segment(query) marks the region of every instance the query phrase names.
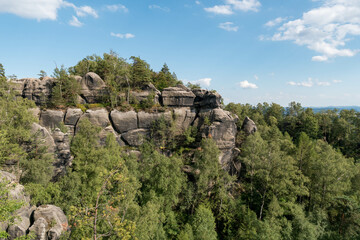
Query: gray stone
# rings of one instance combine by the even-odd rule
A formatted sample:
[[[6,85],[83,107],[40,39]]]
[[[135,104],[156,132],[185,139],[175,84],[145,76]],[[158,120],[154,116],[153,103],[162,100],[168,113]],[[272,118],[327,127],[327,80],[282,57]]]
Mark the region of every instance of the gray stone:
[[[22,236],[26,235],[27,230],[30,226],[30,222],[29,215],[24,216],[17,214],[16,214],[18,217],[13,224],[8,227],[7,232],[10,236],[9,238],[10,240],[15,239]]]
[[[117,143],[118,141],[119,146],[124,147],[122,146],[126,146],[126,144],[122,139],[121,135],[118,135],[116,139]]]
[[[59,110],[43,110],[45,111],[41,111],[40,120],[40,124],[50,130],[60,127],[61,124],[63,124],[64,116],[64,115],[63,111]]]
[[[49,77],[45,77],[41,80],[36,78],[28,78],[19,80],[19,81],[23,81],[23,89],[22,96],[27,99],[32,100],[38,105],[44,105],[48,102],[52,92],[52,89],[54,85],[54,79]]]
[[[237,129],[234,119],[229,112],[219,108],[211,110],[205,109],[199,113],[199,118],[196,123],[199,124],[200,130],[204,137],[210,137],[214,139],[216,143],[220,150],[227,149],[231,149],[235,147],[235,140]],[[208,122],[210,123],[206,123],[205,119],[206,117]]]
[[[79,121],[86,118],[94,125],[104,128],[110,125],[112,125],[111,124],[108,117],[109,114],[106,109],[102,108],[100,109],[92,110],[88,110],[81,116]]]
[[[48,239],[59,239],[60,235],[68,229],[68,221],[64,213],[60,208],[53,205],[43,205],[39,207],[34,211],[34,220],[35,222],[42,218],[46,221],[47,224],[49,229],[48,232]]]
[[[144,141],[145,138],[149,136],[149,130],[145,129],[135,129],[122,134],[121,136],[123,139],[128,145],[137,147],[141,145]]]
[[[242,129],[247,135],[249,135],[255,133],[257,131],[257,127],[253,120],[252,120],[248,117],[246,117],[243,122]]]
[[[31,108],[27,110],[35,117],[33,118],[35,118],[39,120],[40,118],[40,112],[41,112],[40,108],[36,107],[35,108]]]
[[[172,115],[171,111],[167,111],[169,112],[159,113],[153,113],[139,112],[138,114],[139,128],[150,128],[154,121],[159,120],[162,116],[167,121],[171,121],[172,119]]]
[[[107,126],[107,127],[101,130],[99,134],[99,140],[101,145],[104,146],[105,146],[106,142],[106,140],[109,134],[113,135],[116,140],[117,138],[117,134],[115,130],[114,130],[112,126]]]
[[[196,96],[195,100],[194,101],[194,105],[195,107],[208,108],[217,108],[221,107],[221,100],[222,98],[220,94],[216,92],[213,92],[201,89],[196,89],[192,91]]]
[[[71,125],[75,126],[77,123],[79,119],[83,114],[82,110],[78,108],[68,108],[65,116],[64,123],[67,125]]]
[[[80,88],[81,97],[85,99],[87,103],[96,103],[100,101],[105,97],[106,97],[107,92],[105,83],[96,73],[90,72],[89,71],[80,81]]]
[[[48,152],[53,153],[55,152],[55,143],[53,138],[47,129],[36,123],[33,123],[31,126],[31,133],[35,135],[38,141],[40,141],[40,145],[42,146],[46,146],[48,148]]]
[[[115,130],[120,133],[126,132],[137,128],[138,126],[138,120],[137,113],[134,111],[122,112],[115,110],[113,110],[110,115],[112,121],[114,126]]]
[[[164,106],[175,107],[186,107],[193,106],[194,101],[195,97],[194,93],[185,87],[168,87],[170,88],[165,88],[162,93],[162,102]]]
[[[47,234],[48,224],[45,218],[41,217],[39,217],[29,229],[30,233],[31,233],[35,234],[36,240],[47,240]]]
[[[53,180],[57,179],[64,174],[65,174],[66,168],[67,167],[71,165],[73,158],[73,156],[71,156],[70,147],[70,141],[69,134],[67,133],[62,133],[60,129],[56,128],[54,131],[53,136],[56,148],[56,158],[54,162],[53,163],[54,169]]]
[[[174,120],[176,132],[179,134],[184,132],[187,128],[191,126],[191,125],[194,121],[196,117],[196,113],[195,109],[184,107],[186,108],[176,108],[173,110],[174,114]]]

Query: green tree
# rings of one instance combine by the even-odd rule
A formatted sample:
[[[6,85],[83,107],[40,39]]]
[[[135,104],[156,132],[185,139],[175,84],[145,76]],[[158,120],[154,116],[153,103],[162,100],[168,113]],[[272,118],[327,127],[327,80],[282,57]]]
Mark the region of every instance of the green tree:
[[[9,190],[7,189],[11,186],[8,186],[6,182],[2,179],[0,179],[0,223],[4,223],[8,225],[9,225],[13,224],[17,217],[13,214],[16,210],[20,209],[23,204],[21,201],[17,200],[13,200],[8,197]],[[8,234],[4,231],[0,229],[0,238],[2,239],[8,237]]]
[[[52,88],[51,105],[54,106],[68,105],[72,106],[76,105],[77,101],[78,94],[80,90],[80,86],[76,79],[72,76],[69,75],[67,69],[63,67],[62,65],[60,69],[56,67],[52,76],[56,79],[54,87]]]
[[[130,70],[130,75],[132,87],[135,88],[141,87],[143,84],[152,82],[151,81],[151,74],[150,65],[139,57],[132,56],[131,58],[130,56],[130,60],[132,60],[132,64]]]
[[[210,209],[206,208],[204,205],[200,205],[197,209],[193,218],[192,223],[194,234],[194,239],[199,240],[205,239],[212,240],[216,240],[217,238],[217,234],[215,228],[215,220],[213,215]]]

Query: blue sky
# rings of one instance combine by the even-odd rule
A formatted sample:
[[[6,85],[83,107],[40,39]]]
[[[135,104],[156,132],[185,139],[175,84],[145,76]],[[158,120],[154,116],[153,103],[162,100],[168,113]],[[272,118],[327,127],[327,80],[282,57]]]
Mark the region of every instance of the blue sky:
[[[113,50],[123,57],[139,56],[147,61],[155,71],[159,71],[165,61],[183,82],[199,82],[204,88],[215,89],[221,93],[226,103],[231,102],[256,104],[260,102],[275,102],[285,106],[292,101],[300,102],[304,106],[325,106],[360,105],[360,52],[360,0],[210,0],[206,1],[184,0],[103,0],[99,1],[51,0],[0,0],[0,62],[4,65],[7,75],[16,74],[18,78],[35,77],[43,69],[50,75],[56,65],[72,66],[87,55],[100,54]]]

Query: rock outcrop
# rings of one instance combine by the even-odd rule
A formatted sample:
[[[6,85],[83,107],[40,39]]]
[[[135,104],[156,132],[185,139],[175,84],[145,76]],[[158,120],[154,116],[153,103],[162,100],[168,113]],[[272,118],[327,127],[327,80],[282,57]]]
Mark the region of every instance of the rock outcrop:
[[[52,88],[54,85],[54,79],[49,77],[45,77],[41,79],[31,78],[30,78],[19,80],[16,82],[17,88],[16,86],[16,91],[25,98],[32,100],[38,105],[44,105],[48,102],[52,92]]]
[[[70,154],[69,138],[75,135],[79,128],[79,123],[85,119],[89,120],[93,125],[101,128],[99,143],[104,144],[107,134],[113,134],[121,146],[126,145],[137,147],[142,144],[143,140],[149,136],[151,127],[154,121],[163,118],[167,121],[173,121],[177,134],[182,134],[189,126],[196,126],[203,137],[212,137],[221,151],[220,161],[226,170],[234,157],[235,137],[237,132],[236,123],[238,119],[222,109],[222,98],[217,92],[200,89],[192,90],[180,84],[175,87],[169,87],[160,92],[151,84],[147,84],[139,91],[131,91],[130,95],[138,102],[151,100],[165,107],[165,112],[141,112],[130,111],[124,112],[116,110],[109,111],[104,108],[89,109],[84,114],[80,108],[69,108],[65,111],[57,110],[40,111],[40,123],[48,132],[41,128],[44,141],[49,143],[49,149],[55,153],[56,159],[54,163],[56,176],[63,173],[67,166],[71,165],[72,158]],[[98,103],[107,98],[108,93],[105,83],[97,74],[90,72],[83,77],[74,76],[81,86],[79,100],[88,103]],[[39,95],[44,96],[46,100],[50,95],[53,79],[49,78],[41,79],[27,79],[16,81],[16,90],[23,96],[33,100],[39,105],[43,103]],[[250,120],[245,120],[243,127],[244,131],[250,134],[256,130],[256,125]],[[68,135],[55,129],[64,130],[65,126]],[[128,97],[123,92],[119,97]]]
[[[175,107],[189,107],[193,106],[195,97],[195,94],[189,89],[182,85],[178,85],[180,86],[174,87],[165,88],[162,93],[162,103],[164,106]]]
[[[257,127],[253,120],[252,120],[248,117],[246,117],[243,122],[242,126],[242,130],[248,135],[255,133],[257,131]]]
[[[113,110],[110,115],[115,129],[117,132],[122,133],[132,130],[133,130],[138,128],[138,120],[137,113],[134,111],[122,112],[115,110]]]
[[[40,124],[50,130],[54,130],[55,128],[59,128],[62,123],[63,123],[64,117],[64,112],[60,110],[44,110],[46,111],[41,111],[40,116]]]
[[[88,72],[80,81],[80,96],[88,103],[94,103],[101,102],[106,95],[107,93],[105,82],[95,73],[92,72]]]
[[[7,197],[13,200],[20,201],[23,203],[22,207],[13,213],[16,217],[14,224],[4,223],[0,223],[0,228],[6,231],[9,235],[8,240],[12,240],[32,232],[35,236],[35,240],[52,240],[59,239],[60,235],[68,229],[68,221],[63,211],[58,207],[52,205],[38,206],[40,207],[31,206],[29,197],[25,194],[24,187],[20,184],[17,183],[15,175],[0,170],[0,182],[5,182],[9,191]]]

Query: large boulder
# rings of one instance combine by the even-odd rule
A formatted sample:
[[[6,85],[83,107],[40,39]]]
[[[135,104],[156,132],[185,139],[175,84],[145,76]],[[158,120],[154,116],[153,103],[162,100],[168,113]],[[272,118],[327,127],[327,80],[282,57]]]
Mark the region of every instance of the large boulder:
[[[114,127],[117,132],[122,133],[132,130],[137,129],[138,127],[138,120],[137,113],[134,111],[122,112],[115,110],[113,110],[110,114],[111,119],[113,123]]]
[[[257,131],[257,127],[254,121],[252,120],[248,117],[246,117],[243,122],[242,126],[242,130],[248,135],[255,133]]]
[[[30,198],[25,193],[24,186],[18,183],[15,175],[4,171],[0,171],[0,182],[6,181],[8,190],[8,199],[17,200],[22,202],[22,207],[14,212],[15,217],[15,222],[11,225],[0,223],[0,229],[6,230],[9,235],[8,240],[12,240],[30,233],[34,233],[37,240],[59,239],[60,235],[68,229],[68,222],[66,216],[60,208],[52,205],[46,205],[38,207],[30,205]]]
[[[194,105],[195,107],[206,108],[217,108],[221,107],[221,100],[222,98],[220,94],[216,92],[204,90],[205,89],[196,89],[192,91],[194,93],[196,97],[194,101]]]
[[[163,117],[167,121],[171,121],[172,117],[172,115],[171,111],[166,111],[168,112],[160,113],[153,113],[139,112],[138,114],[139,128],[146,128],[146,129],[150,128],[154,121],[158,120]]]
[[[68,109],[67,109],[64,121],[65,125],[71,125],[75,126],[77,123],[79,119],[83,114],[82,110],[78,108],[70,108]]]
[[[19,80],[18,82],[22,81],[23,82],[22,89],[23,87],[22,95],[23,97],[34,101],[38,105],[44,105],[48,102],[52,92],[52,89],[54,85],[54,79],[49,77],[45,77],[41,79],[42,80],[35,78],[28,78]]]
[[[107,94],[106,85],[104,81],[97,74],[92,72],[88,72],[80,81],[80,93],[83,99],[85,99],[87,103],[94,103],[101,102]]]
[[[34,221],[34,225],[36,225],[37,226],[33,228],[33,230],[37,230],[39,231],[34,233],[38,236],[44,235],[43,234],[43,227],[44,225],[47,232],[48,239],[59,239],[60,235],[68,229],[68,221],[64,213],[59,207],[52,205],[42,205],[35,210],[33,215]]]
[[[40,124],[50,130],[55,130],[53,129],[58,128],[63,124],[64,116],[64,112],[60,110],[43,110],[45,111],[41,111],[40,118]]]
[[[149,130],[147,129],[136,129],[127,132],[121,135],[122,138],[125,142],[128,145],[136,147],[140,146],[144,141],[145,138],[149,136]]]
[[[107,110],[103,108],[100,109],[88,110],[81,116],[79,121],[81,121],[86,118],[94,125],[99,127],[104,128],[112,124],[110,123],[109,118],[109,114]]]
[[[174,87],[165,88],[162,93],[162,102],[164,106],[175,107],[188,107],[193,106],[195,95],[191,90],[182,85],[178,85],[180,86]]]

